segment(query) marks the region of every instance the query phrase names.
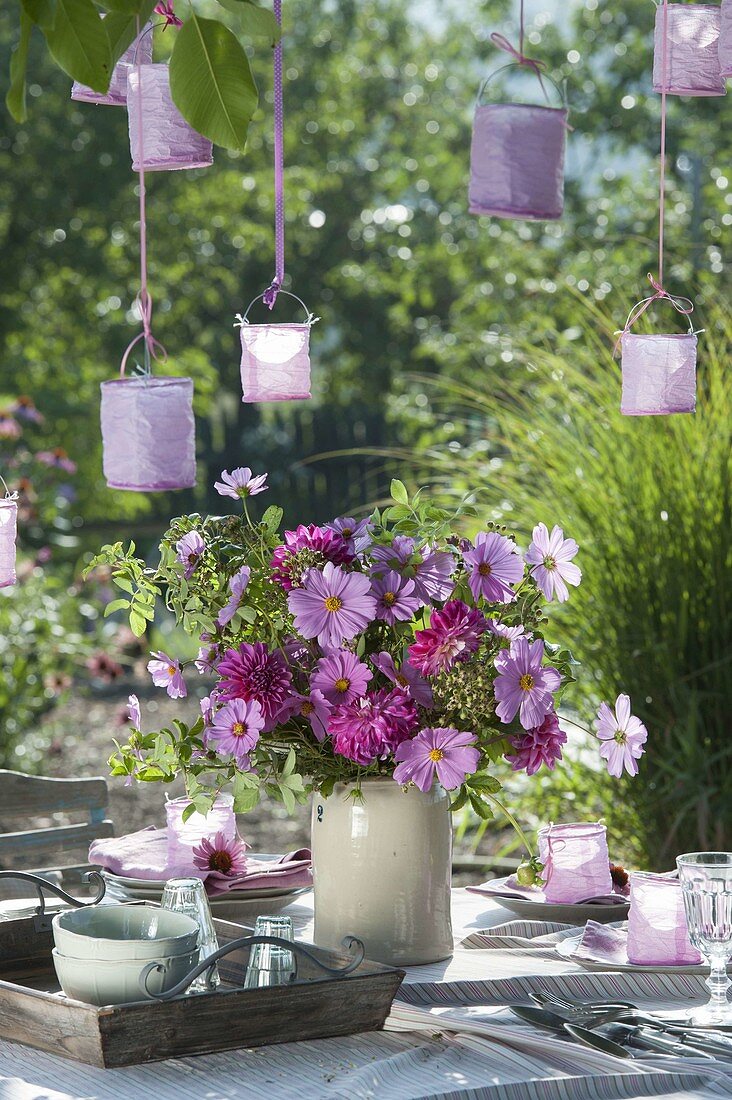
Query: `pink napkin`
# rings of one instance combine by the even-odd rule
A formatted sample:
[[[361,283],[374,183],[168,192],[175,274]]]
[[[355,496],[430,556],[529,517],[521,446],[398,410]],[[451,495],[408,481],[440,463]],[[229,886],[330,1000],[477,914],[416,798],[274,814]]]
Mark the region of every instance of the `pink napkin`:
[[[210,873],[206,880],[206,890],[211,895],[218,895],[233,890],[287,887],[292,889],[312,886],[311,851],[305,848],[284,855],[275,861],[260,861],[248,859],[246,872],[242,875],[234,877],[224,876],[216,872]]]
[[[627,952],[627,931],[623,928],[618,928],[592,921],[587,921],[580,943],[573,953],[574,956],[592,961],[605,962],[609,965],[627,965],[628,961]]]
[[[507,878],[490,880],[477,886],[468,886],[467,890],[473,893],[500,898],[509,898],[525,900],[540,903],[546,903],[546,898],[544,892],[536,887],[523,887],[517,881],[514,874]],[[583,899],[574,904],[621,904],[625,899],[622,895],[612,893]]]

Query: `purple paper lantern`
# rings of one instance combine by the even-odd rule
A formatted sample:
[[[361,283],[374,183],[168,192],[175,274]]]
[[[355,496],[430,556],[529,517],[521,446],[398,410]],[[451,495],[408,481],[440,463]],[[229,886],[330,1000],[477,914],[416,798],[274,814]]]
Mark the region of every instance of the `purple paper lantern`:
[[[148,64],[130,68],[128,75],[128,95],[127,99],[130,143],[133,171],[140,171],[140,121],[142,121],[142,145],[144,160],[142,166],[145,171],[176,170],[208,167],[213,163],[212,143],[193,129],[183,117],[173,102],[170,91],[169,72],[167,64]]]
[[[694,413],[696,403],[696,381],[697,337],[694,333],[641,335],[627,331],[622,334],[620,341],[622,352],[622,387],[621,412],[626,415],[663,415],[675,413]]]
[[[145,376],[110,380],[101,384],[101,423],[103,442],[103,470],[109,488],[150,492],[188,488],[196,483],[195,440],[195,424],[192,406],[193,383],[190,378]]]
[[[722,78],[732,78],[732,0],[722,0],[721,9],[721,20],[719,46],[720,73]]]
[[[307,317],[305,323],[250,324],[247,319],[249,311],[258,298],[251,303],[243,317],[238,314],[241,336],[241,378],[243,395],[242,400],[247,403],[310,399],[310,368],[309,345],[310,329],[317,319],[312,316],[299,298],[284,291],[278,293],[292,297],[305,309]]]
[[[700,955],[690,942],[680,880],[659,874],[640,872],[630,872],[630,908],[628,917],[627,953],[629,962],[644,965],[693,965],[700,963]]]
[[[78,82],[73,83],[70,99],[99,105],[108,105],[127,106],[127,83],[130,67],[138,61],[142,64],[151,64],[153,49],[152,26],[148,25],[123,54],[113,70],[108,91],[102,94]]]
[[[17,524],[17,501],[9,495],[0,500],[0,588],[11,586],[16,583],[16,546]]]
[[[538,833],[539,858],[543,866],[544,892],[547,903],[573,904],[586,899],[609,894],[612,889],[606,833],[606,827],[599,823],[571,823],[545,826]]]
[[[220,832],[228,844],[238,840],[236,817],[234,811],[234,797],[228,794],[219,794],[216,801],[206,816],[195,811],[184,823],[182,815],[191,802],[187,796],[166,801],[166,814],[168,849],[168,868],[185,873],[198,873],[193,860],[193,848],[199,846],[204,838],[213,840]]]
[[[719,50],[720,46],[721,14],[719,6],[690,4],[669,4],[665,9],[662,4],[657,8],[655,22],[653,85],[655,92],[662,93],[665,76],[665,89],[668,94],[687,96],[718,96],[726,94],[726,86],[721,72]],[[663,35],[665,18],[667,12],[667,30],[665,74],[663,65],[664,49]]]

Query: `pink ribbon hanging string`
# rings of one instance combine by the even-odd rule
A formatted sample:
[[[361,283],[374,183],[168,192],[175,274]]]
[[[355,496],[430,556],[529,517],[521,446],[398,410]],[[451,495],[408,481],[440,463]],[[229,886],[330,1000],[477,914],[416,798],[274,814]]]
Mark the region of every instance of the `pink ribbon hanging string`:
[[[265,291],[262,297],[264,304],[272,311],[284,280],[285,270],[285,226],[284,201],[283,109],[282,62],[283,62],[281,0],[273,0],[273,10],[280,32],[280,38],[274,49],[273,71],[274,75],[274,116],[275,220],[275,274],[271,284]]]
[[[683,316],[690,317],[694,310],[693,302],[685,296],[670,294],[650,272],[647,277],[655,293],[635,304],[630,311],[624,327],[620,332],[614,348],[614,354],[616,354],[620,346],[623,336],[635,325],[654,302],[664,299],[668,300],[674,309]],[[691,321],[689,331],[694,331]]]
[[[533,70],[542,84],[542,71],[546,69],[546,65],[544,61],[528,57],[524,52],[525,25],[524,8],[524,0],[520,0],[519,44],[518,49],[512,45],[508,39],[501,33],[495,32],[491,34],[490,39],[496,47],[506,52],[514,58],[517,64],[527,67]]]

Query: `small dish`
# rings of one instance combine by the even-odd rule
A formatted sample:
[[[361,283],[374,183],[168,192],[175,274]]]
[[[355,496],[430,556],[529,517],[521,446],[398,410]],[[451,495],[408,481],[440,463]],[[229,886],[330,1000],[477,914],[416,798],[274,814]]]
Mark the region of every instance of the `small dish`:
[[[55,947],[52,951],[53,962],[60,985],[66,996],[72,999],[97,1006],[119,1005],[148,1000],[140,986],[140,977],[143,971],[152,962],[157,962],[162,969],[152,970],[147,979],[147,986],[151,996],[168,990],[180,982],[198,963],[200,953],[196,951],[171,957],[160,956],[152,959],[118,959],[110,961],[71,958],[63,955]]]
[[[143,905],[107,904],[63,911],[55,916],[52,923],[55,946],[64,956],[75,959],[108,961],[121,960],[153,960],[163,957],[186,955],[197,949],[199,931],[196,922],[186,915]]]
[[[539,920],[560,923],[583,925],[589,920],[594,920],[600,923],[608,923],[626,920],[629,908],[629,899],[617,894],[617,902],[607,902],[585,901],[573,904],[547,902],[541,890],[536,890],[533,896],[522,897],[512,891],[513,875],[506,878],[491,880],[484,888],[480,886],[467,888],[468,892],[490,899],[516,915],[528,920]]]

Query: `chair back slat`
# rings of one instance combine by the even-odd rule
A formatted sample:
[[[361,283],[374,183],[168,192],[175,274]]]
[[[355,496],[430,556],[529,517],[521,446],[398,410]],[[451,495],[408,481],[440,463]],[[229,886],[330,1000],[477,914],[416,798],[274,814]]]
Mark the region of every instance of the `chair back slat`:
[[[108,802],[107,784],[103,778],[83,778],[61,779],[32,776],[12,771],[0,770],[0,819],[6,822],[10,819],[25,819],[57,812],[91,811],[105,810]]]

